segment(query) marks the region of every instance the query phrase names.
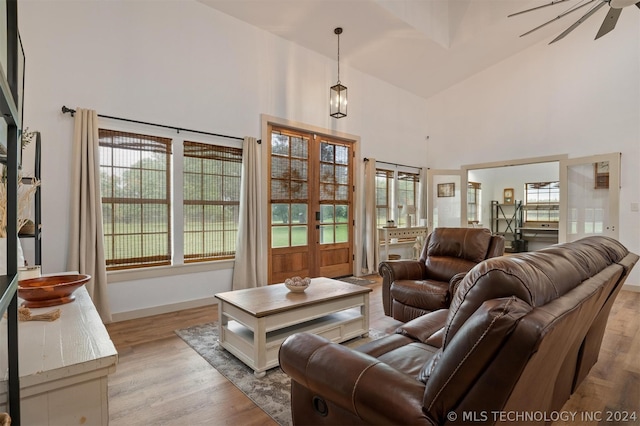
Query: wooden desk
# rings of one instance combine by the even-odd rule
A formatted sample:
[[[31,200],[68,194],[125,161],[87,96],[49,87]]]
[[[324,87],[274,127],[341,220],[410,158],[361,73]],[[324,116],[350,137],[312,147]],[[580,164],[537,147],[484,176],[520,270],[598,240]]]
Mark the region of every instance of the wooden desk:
[[[397,227],[393,228],[378,228],[378,242],[377,247],[379,248],[382,243],[384,243],[384,257],[377,256],[381,261],[389,259],[389,248],[392,239],[411,241],[415,241],[416,237],[426,237],[428,232],[428,227],[413,227],[409,228],[401,227]]]
[[[19,323],[19,361],[21,397],[21,420],[24,425],[105,425],[109,423],[107,375],[116,371],[117,352],[84,286],[74,292],[76,300],[68,304],[31,310],[34,315],[58,308],[62,311],[60,318],[54,322],[31,321]],[[6,411],[7,391],[5,381],[0,383],[0,411]],[[0,333],[7,335],[6,319],[2,318]],[[6,376],[6,356],[0,361],[0,367]]]

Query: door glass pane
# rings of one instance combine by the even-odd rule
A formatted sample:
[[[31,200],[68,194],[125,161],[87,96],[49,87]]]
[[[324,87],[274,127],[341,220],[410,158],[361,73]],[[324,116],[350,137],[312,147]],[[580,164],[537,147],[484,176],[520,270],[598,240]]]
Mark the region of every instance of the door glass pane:
[[[587,163],[568,166],[567,174],[568,194],[567,198],[569,210],[567,232],[569,242],[590,235],[598,235],[605,233],[605,225],[609,220],[609,188],[597,187],[597,176],[594,170],[594,164]]]
[[[344,185],[341,185],[336,187],[337,190],[335,196],[335,200],[344,201],[348,200],[349,196],[349,187]]]
[[[335,208],[336,220],[334,221],[340,223],[344,223],[348,222],[349,214],[349,206],[347,205],[336,205]]]
[[[274,133],[272,135],[272,142],[271,147],[272,155],[278,155],[289,156],[289,136],[280,134]]]
[[[308,139],[299,137],[291,137],[291,157],[308,159]]]
[[[290,176],[290,166],[289,159],[285,157],[272,156],[271,161],[271,177],[277,179],[284,179]]]
[[[320,148],[321,162],[332,163],[334,163],[335,155],[335,146],[330,144],[326,142],[322,142]]]
[[[335,186],[330,184],[321,184],[320,187],[320,200],[325,201],[330,200],[334,200],[335,188]]]
[[[333,223],[334,221],[334,206],[332,205],[322,205],[320,208],[320,222],[323,223]]]
[[[285,247],[289,247],[289,227],[280,226],[278,227],[272,227],[272,248]]]
[[[291,226],[291,246],[304,246],[308,244],[308,226]]]
[[[293,223],[306,224],[308,221],[308,209],[306,204],[292,204],[291,209],[292,213],[291,222]]]
[[[348,242],[348,228],[347,224],[338,224],[340,225],[336,225],[335,230],[336,228],[335,241],[337,243],[341,243]]]
[[[349,151],[348,147],[344,146],[335,146],[335,163],[338,164],[343,164],[345,165],[349,163],[349,159],[348,155]]]
[[[272,204],[272,224],[286,224],[290,223],[289,221],[290,215],[289,208],[289,204]]]
[[[348,167],[346,166],[336,166],[335,169],[335,175],[336,183],[343,184],[348,184],[349,180],[348,171]]]
[[[321,164],[320,167],[320,182],[327,183],[332,183],[336,181],[334,174],[334,166],[331,164]]]
[[[330,244],[334,243],[335,239],[334,238],[334,225],[320,225],[320,244]]]
[[[291,180],[300,180],[307,181],[307,166],[308,162],[307,161],[291,159]]]
[[[281,180],[271,180],[271,200],[290,200],[289,182]]]

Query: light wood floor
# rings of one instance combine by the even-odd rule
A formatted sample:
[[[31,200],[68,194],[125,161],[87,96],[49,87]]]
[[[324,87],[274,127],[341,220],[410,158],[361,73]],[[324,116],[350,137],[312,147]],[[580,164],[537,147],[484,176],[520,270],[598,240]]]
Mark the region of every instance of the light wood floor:
[[[176,335],[174,330],[217,320],[217,308],[213,306],[111,324],[106,326],[119,353],[117,371],[109,377],[109,408],[111,424],[132,426],[169,424],[192,425],[276,425],[274,421]],[[622,291],[615,302],[607,327],[599,360],[578,390],[562,409],[579,414],[609,411],[635,412],[640,418],[640,293]],[[370,326],[380,331],[393,332],[400,323],[384,315],[381,303],[381,286],[379,282],[372,285]],[[569,424],[597,425],[597,421],[587,422],[574,422]],[[640,424],[640,420],[624,423],[607,423],[629,425]]]

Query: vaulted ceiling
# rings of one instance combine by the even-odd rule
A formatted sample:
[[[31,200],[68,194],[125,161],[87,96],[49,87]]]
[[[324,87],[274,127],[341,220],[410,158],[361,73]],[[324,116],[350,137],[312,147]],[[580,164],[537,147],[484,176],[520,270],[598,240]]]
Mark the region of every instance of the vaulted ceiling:
[[[337,40],[334,27],[343,27],[344,31],[340,39],[341,63],[390,83],[425,98],[445,89],[536,43],[548,42],[578,19],[584,13],[576,12],[524,37],[521,34],[557,16],[581,0],[576,0],[510,18],[508,14],[552,2],[550,0],[198,0],[206,5],[333,59],[336,58]],[[592,39],[606,14],[605,7],[596,16],[583,24],[581,30],[588,32]],[[577,32],[568,36],[561,43],[571,43],[571,38],[583,36]],[[640,14],[627,13],[627,19],[639,19]]]

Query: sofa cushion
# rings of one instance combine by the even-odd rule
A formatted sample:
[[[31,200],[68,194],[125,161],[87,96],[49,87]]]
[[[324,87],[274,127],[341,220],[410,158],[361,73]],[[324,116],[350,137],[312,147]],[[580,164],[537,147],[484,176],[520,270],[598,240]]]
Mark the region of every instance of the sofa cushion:
[[[394,281],[391,286],[390,292],[394,300],[408,306],[413,306],[432,311],[447,308],[450,302],[449,297],[448,286],[443,286],[441,282],[428,279],[424,280],[406,280]]]
[[[487,300],[466,322],[463,328],[454,337],[446,348],[442,348],[427,362],[419,375],[418,379],[426,383],[424,405],[430,415],[441,423],[446,422],[446,414],[462,398],[469,387],[469,383],[474,383],[483,372],[501,346],[504,341],[512,332],[520,319],[532,309],[530,305],[514,297]]]

